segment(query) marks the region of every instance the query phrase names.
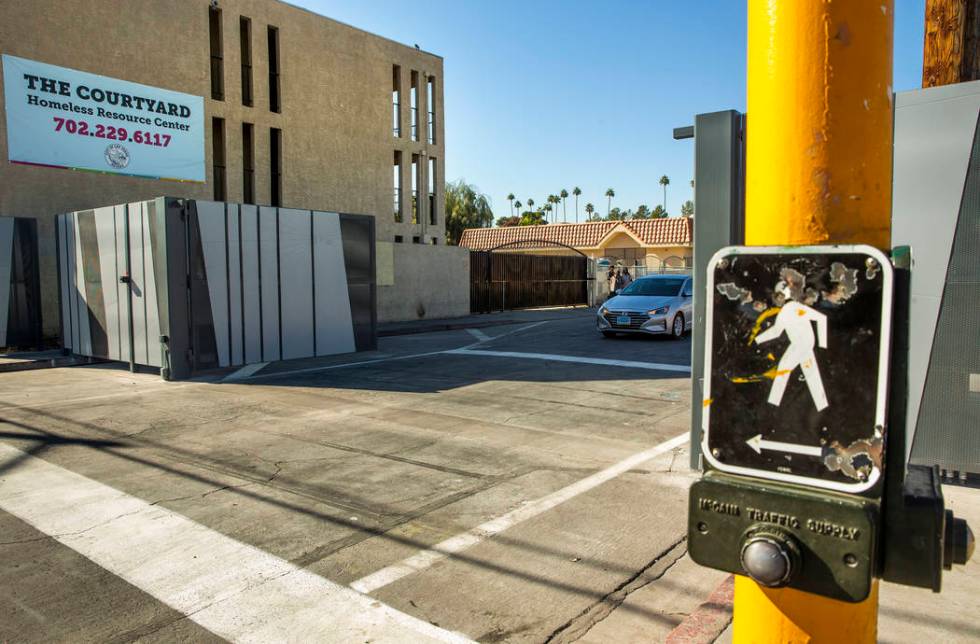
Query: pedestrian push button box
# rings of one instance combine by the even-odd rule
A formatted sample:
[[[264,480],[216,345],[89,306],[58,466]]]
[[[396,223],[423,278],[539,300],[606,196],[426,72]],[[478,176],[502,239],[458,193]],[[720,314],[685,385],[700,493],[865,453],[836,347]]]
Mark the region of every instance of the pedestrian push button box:
[[[878,522],[883,487],[894,270],[887,256],[873,247],[860,245],[796,247],[726,247],[714,255],[707,269],[704,391],[701,440],[707,474],[691,488],[689,528],[691,558],[705,565],[749,576],[766,587],[788,586],[847,601],[861,601],[868,595],[876,568]]]

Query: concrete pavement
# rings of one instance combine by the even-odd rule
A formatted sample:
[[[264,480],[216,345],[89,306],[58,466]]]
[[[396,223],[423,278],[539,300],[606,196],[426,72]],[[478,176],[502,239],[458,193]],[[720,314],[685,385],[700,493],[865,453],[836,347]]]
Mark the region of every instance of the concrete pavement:
[[[220,373],[200,381],[171,383],[109,365],[0,375],[0,525],[4,535],[0,542],[0,641],[94,641],[243,639],[207,597],[248,617],[257,633],[275,617],[261,606],[272,604],[282,615],[309,605],[312,586],[307,594],[272,582],[272,569],[333,589],[421,559],[428,562],[363,594],[400,622],[433,626],[440,638],[466,637],[486,641],[547,641],[574,626],[589,631],[589,613],[645,574],[655,578],[680,544],[687,483],[678,438],[688,430],[687,377],[681,373],[590,362],[594,359],[683,365],[690,343],[654,338],[607,340],[595,334],[588,316],[566,320],[485,328],[485,340],[466,330],[383,339],[378,353],[269,365],[246,379],[224,383]],[[56,505],[63,496],[31,489],[30,480],[42,474],[67,489],[87,489],[81,509]],[[349,642],[351,630],[337,631],[325,615],[301,633],[284,632],[294,639]],[[164,538],[150,527],[160,523],[185,525],[211,547],[201,550]],[[241,578],[224,592],[229,563],[223,552],[240,552]],[[342,592],[330,591],[352,616],[376,614]],[[377,636],[379,620],[366,617],[352,627]],[[513,357],[522,352],[565,356],[566,361]],[[507,355],[448,354],[466,347]],[[189,579],[176,573],[197,570]]]
[[[691,480],[684,443],[690,408],[686,366],[691,344],[666,338],[603,338],[594,332],[589,315],[384,338],[377,352],[271,364],[227,382],[230,370],[190,382],[170,383],[111,364],[0,375],[0,641],[249,641],[257,638],[302,641],[407,640],[541,642],[662,641],[709,597],[726,575],[698,567],[685,555],[686,494]],[[947,576],[943,595],[883,585],[881,641],[974,641],[980,634],[969,618],[980,573],[974,563]],[[947,488],[951,508],[980,526],[980,500],[975,490]]]

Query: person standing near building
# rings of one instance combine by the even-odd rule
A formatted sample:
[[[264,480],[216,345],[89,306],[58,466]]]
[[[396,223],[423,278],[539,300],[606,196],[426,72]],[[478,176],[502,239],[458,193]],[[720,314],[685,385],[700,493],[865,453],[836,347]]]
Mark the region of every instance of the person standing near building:
[[[624,268],[622,278],[622,289],[628,286],[632,283],[633,279],[628,269],[629,268]]]

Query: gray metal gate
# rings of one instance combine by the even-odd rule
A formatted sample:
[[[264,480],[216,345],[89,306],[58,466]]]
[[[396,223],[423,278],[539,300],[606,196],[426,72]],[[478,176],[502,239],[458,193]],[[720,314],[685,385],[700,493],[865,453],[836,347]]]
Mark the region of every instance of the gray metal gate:
[[[376,300],[374,272],[374,219],[367,216],[216,202],[162,198],[57,216],[64,346],[77,354],[160,368],[165,377],[184,378],[198,371],[260,362],[326,355],[373,349],[376,345]]]

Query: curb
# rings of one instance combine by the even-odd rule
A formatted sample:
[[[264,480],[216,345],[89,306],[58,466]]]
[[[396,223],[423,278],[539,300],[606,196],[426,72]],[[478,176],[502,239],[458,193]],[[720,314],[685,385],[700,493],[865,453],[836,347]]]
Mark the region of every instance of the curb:
[[[14,372],[54,368],[77,366],[106,362],[108,361],[94,358],[80,359],[72,357],[63,357],[38,360],[26,360],[19,362],[15,362],[0,364],[0,373]]]
[[[734,588],[734,575],[729,575],[715,588],[706,600],[702,603],[676,627],[670,632],[665,640],[666,644],[709,644],[720,637],[732,620]]]
[[[473,329],[528,323],[569,319],[594,315],[593,309],[586,309],[587,313],[580,315],[566,315],[532,320],[512,319],[505,319],[481,321],[435,323],[409,327],[378,328],[378,337],[388,337],[446,331]]]

